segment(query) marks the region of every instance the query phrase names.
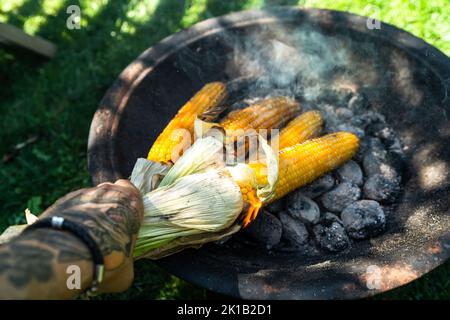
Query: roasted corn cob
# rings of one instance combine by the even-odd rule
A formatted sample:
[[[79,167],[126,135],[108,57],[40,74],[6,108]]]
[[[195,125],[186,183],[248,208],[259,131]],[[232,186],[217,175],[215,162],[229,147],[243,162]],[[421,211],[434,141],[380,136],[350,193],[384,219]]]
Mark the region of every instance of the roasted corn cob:
[[[305,141],[316,137],[321,131],[323,122],[319,111],[308,111],[298,116],[289,122],[281,131],[279,137],[279,142],[278,146],[279,150],[293,145],[299,143],[305,142]]]
[[[346,132],[336,132],[314,139],[282,149],[278,153],[279,176],[274,195],[269,202],[271,202],[284,196],[290,192],[298,188],[311,182],[322,175],[335,169],[350,159],[357,151],[359,144],[358,138],[353,134]],[[265,183],[267,178],[267,169],[262,163],[249,164],[256,172],[258,183]]]
[[[280,128],[288,121],[298,114],[301,108],[298,102],[293,99],[285,97],[275,97],[260,101],[243,109],[233,111],[229,113],[225,119],[220,122],[221,127],[226,131],[227,136],[233,137],[240,134],[244,131],[251,129],[259,130],[260,129],[265,129]]]
[[[147,159],[157,162],[170,163],[175,162],[180,154],[173,155],[174,151],[180,153],[187,146],[193,142],[193,135],[194,123],[196,116],[215,108],[223,102],[227,95],[226,88],[224,84],[220,82],[213,82],[207,84],[190,99],[178,112],[163,131],[158,137],[148,153]],[[186,134],[190,135],[190,139],[186,139]]]

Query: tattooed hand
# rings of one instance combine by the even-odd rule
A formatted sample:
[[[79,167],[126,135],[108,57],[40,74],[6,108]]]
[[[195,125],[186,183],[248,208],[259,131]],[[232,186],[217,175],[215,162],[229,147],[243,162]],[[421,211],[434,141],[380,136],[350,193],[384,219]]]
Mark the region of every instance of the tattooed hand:
[[[92,280],[93,267],[89,250],[81,241],[68,232],[50,229],[36,229],[19,236],[9,243],[0,248],[0,298],[70,298],[81,292],[91,284]],[[112,292],[123,291],[129,287],[133,278],[133,266],[132,251],[143,214],[143,204],[138,190],[127,180],[119,180],[115,183],[105,183],[93,188],[84,189],[73,192],[60,199],[43,213],[42,217],[61,216],[75,222],[82,224],[93,237],[99,246],[105,258],[105,279],[99,289],[100,292]],[[67,288],[66,280],[68,276],[67,269],[69,265],[76,265],[81,269],[82,285],[81,290],[71,290]]]

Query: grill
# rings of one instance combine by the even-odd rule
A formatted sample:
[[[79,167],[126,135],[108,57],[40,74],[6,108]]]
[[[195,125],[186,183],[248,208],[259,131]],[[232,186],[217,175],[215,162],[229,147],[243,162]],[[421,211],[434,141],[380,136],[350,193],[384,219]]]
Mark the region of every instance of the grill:
[[[309,104],[323,96],[327,88],[337,87],[354,92],[364,92],[372,109],[384,115],[389,125],[395,128],[405,147],[406,165],[402,194],[388,217],[387,231],[374,239],[354,242],[350,249],[336,254],[312,255],[300,252],[270,251],[245,241],[233,240],[227,245],[208,244],[198,250],[187,250],[156,262],[160,266],[185,280],[223,294],[249,299],[347,299],[364,297],[395,288],[415,279],[446,261],[450,255],[450,148],[449,97],[450,59],[434,47],[404,31],[383,23],[380,29],[368,29],[367,18],[342,12],[284,7],[267,10],[239,12],[205,21],[167,38],[144,52],[124,70],[103,98],[92,122],[88,144],[89,170],[95,184],[129,176],[137,157],[145,157],[152,143],[181,105],[206,83],[212,81],[226,81],[232,89],[232,100],[238,100],[242,91],[251,92],[269,85],[272,90],[288,90]],[[297,52],[298,58],[292,59],[276,46],[288,46]]]

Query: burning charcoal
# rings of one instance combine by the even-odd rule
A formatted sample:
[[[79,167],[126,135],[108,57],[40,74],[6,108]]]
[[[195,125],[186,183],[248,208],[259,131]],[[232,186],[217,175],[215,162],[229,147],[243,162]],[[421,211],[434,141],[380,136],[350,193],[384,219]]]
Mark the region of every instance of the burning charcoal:
[[[282,230],[282,226],[280,220],[266,210],[262,209],[257,216],[255,220],[251,223],[247,229],[244,229],[244,233],[246,234],[256,241],[266,245],[267,248],[271,248],[279,243],[281,239]]]
[[[395,132],[392,128],[385,126],[381,126],[373,135],[376,137],[380,138],[383,143],[385,144],[386,148],[390,148],[392,146],[396,143],[399,143],[397,136]]]
[[[366,239],[377,235],[384,230],[386,221],[384,211],[378,202],[371,200],[362,200],[352,204],[345,208],[341,214],[341,216],[345,229],[349,235],[351,237],[355,239]]]
[[[377,123],[370,126],[368,129],[369,132],[376,137],[380,138],[383,143],[388,150],[396,152],[403,156],[402,144],[395,131],[391,128],[382,123]]]
[[[361,93],[353,96],[348,102],[348,108],[354,112],[359,113],[363,111],[367,108],[369,103],[368,102],[367,98]]]
[[[371,152],[377,155],[384,155],[386,151],[384,146],[380,139],[376,138],[369,138],[367,146],[368,148],[368,152]]]
[[[359,165],[354,161],[351,160],[336,170],[336,175],[341,182],[347,181],[355,184],[358,186],[362,186],[363,182],[363,176],[362,171]]]
[[[296,246],[300,246],[305,244],[308,240],[308,233],[307,229],[303,223],[299,220],[292,217],[286,212],[280,212],[280,218],[282,225],[283,232],[282,235],[291,245]]]
[[[342,225],[343,225],[342,221],[341,220],[336,214],[329,212],[325,212],[325,213],[322,218],[321,221],[322,224],[328,224],[333,222],[337,222]]]
[[[364,157],[362,162],[365,174],[370,177],[376,175],[381,175],[388,179],[396,179],[400,176],[397,171],[393,165],[389,162],[387,158],[387,154],[383,158],[372,153],[367,153]]]
[[[403,159],[404,158],[404,154],[402,145],[399,138],[396,138],[394,142],[388,148],[388,150],[397,154]]]
[[[344,250],[349,247],[350,241],[346,233],[342,223],[337,216],[328,213],[328,218],[323,219],[320,224],[314,226],[313,231],[315,238],[320,247],[330,252],[338,252]]]
[[[332,212],[341,212],[345,207],[358,200],[361,196],[361,192],[358,186],[352,183],[348,182],[344,182],[339,184],[336,188],[326,193],[321,197],[322,205],[328,210]]]
[[[380,202],[391,203],[395,200],[399,193],[400,189],[399,180],[397,179],[390,179],[380,174],[376,174],[368,178],[364,185],[364,195],[369,199],[375,200]]]
[[[382,122],[376,122],[374,123],[370,123],[367,127],[366,129],[368,133],[369,134],[376,137],[379,137],[378,132],[382,130],[382,129],[386,127],[386,124]]]
[[[345,131],[350,132],[354,134],[359,138],[361,139],[362,138],[366,135],[365,134],[364,130],[358,127],[348,124],[341,124],[336,127],[337,131]]]
[[[326,174],[307,185],[299,189],[298,192],[300,192],[305,196],[311,198],[315,198],[332,189],[335,183],[335,180],[332,175],[328,174]]]
[[[286,204],[286,198],[282,198],[280,199],[275,201],[266,206],[265,209],[274,214],[278,213],[284,210],[285,210]]]
[[[404,160],[405,155],[404,155],[403,151],[395,151],[391,150],[387,152],[387,162],[394,168],[397,173],[400,179],[402,174],[405,169],[405,158]]]
[[[294,217],[308,223],[314,224],[318,222],[320,218],[320,210],[318,206],[314,201],[309,198],[304,196],[301,192],[295,192],[289,196],[287,208],[288,212]]]
[[[367,153],[372,153],[378,156],[384,157],[386,153],[386,152],[385,148],[380,139],[367,136],[360,140],[360,146],[355,158],[358,162],[362,163],[363,159]]]

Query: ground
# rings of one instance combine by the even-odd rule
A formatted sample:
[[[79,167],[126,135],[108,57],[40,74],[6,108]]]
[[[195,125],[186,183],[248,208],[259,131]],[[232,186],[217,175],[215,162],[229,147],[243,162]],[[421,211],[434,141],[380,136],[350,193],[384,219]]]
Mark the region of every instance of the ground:
[[[86,146],[90,122],[100,100],[107,89],[122,70],[140,53],[165,37],[204,19],[246,9],[275,5],[296,5],[334,9],[372,16],[406,30],[434,45],[446,54],[450,55],[450,14],[448,8],[448,0],[393,0],[389,1],[337,0],[244,0],[240,1],[206,0],[138,0],[122,1],[92,0],[0,0],[0,22],[7,22],[22,28],[27,32],[47,38],[58,45],[58,52],[54,59],[48,61],[21,50],[0,49],[0,156],[9,161],[0,161],[0,233],[9,225],[24,222],[23,211],[28,207],[32,212],[39,213],[59,197],[72,190],[90,185],[90,178],[87,171]],[[106,296],[106,298],[129,298],[184,299],[217,297],[213,293],[189,284],[145,261],[136,263],[136,280],[132,288],[125,293]],[[408,285],[377,297],[381,299],[450,299],[450,262],[418,280]],[[65,26],[68,15],[65,9],[72,4],[78,4],[81,9],[81,29],[70,30]],[[36,140],[16,153],[12,151],[16,145],[31,138]]]

